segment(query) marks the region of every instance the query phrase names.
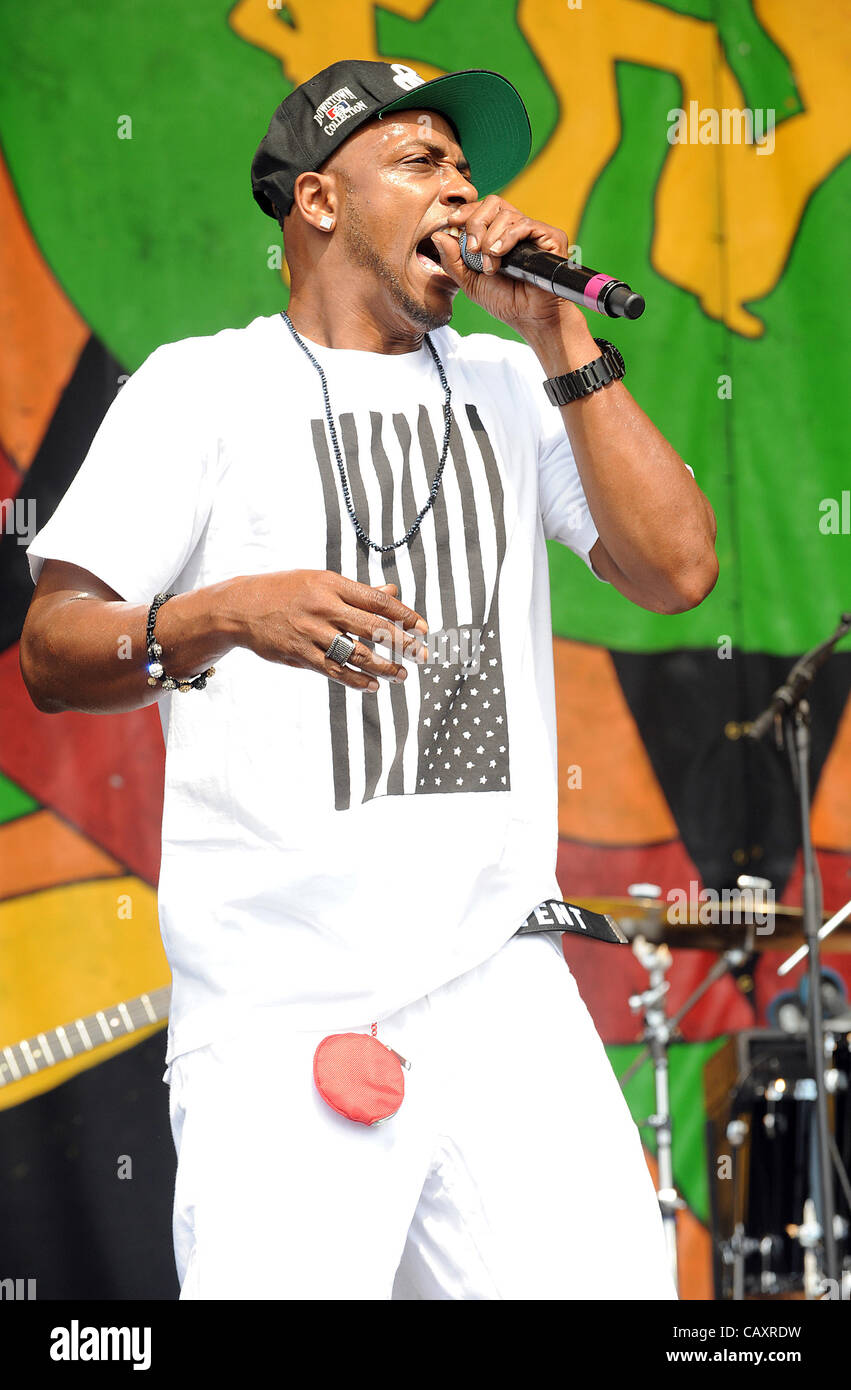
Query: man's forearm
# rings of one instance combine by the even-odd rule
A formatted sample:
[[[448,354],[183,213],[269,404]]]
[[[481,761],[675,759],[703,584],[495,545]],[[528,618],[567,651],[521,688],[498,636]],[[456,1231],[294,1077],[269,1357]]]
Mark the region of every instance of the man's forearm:
[[[711,589],[719,573],[714,548],[716,525],[712,508],[676,452],[619,381],[560,408],[588,504],[605,550],[650,607],[680,603],[694,607]],[[527,337],[548,377],[574,371],[601,354],[584,320],[561,330]]]
[[[21,671],[30,696],[39,709],[50,714],[72,710],[94,713],[125,712],[154,703],[163,694],[161,685],[151,686],[147,683],[148,658],[145,639],[149,605],[106,600],[88,595],[70,596],[58,604],[48,595],[34,598],[22,635],[20,650]],[[237,581],[226,581],[173,597],[157,611],[155,637],[164,650],[160,659],[168,675],[188,679],[207,669],[236,645],[237,627],[231,616],[232,587]]]

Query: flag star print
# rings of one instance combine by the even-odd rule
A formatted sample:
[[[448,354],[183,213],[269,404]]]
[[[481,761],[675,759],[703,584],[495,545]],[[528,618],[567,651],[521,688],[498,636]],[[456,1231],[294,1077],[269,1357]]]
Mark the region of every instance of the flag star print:
[[[431,766],[435,753],[450,732],[454,737],[448,748],[457,773],[448,786],[443,782],[442,791],[451,793],[488,791],[492,787],[501,790],[509,786],[508,742],[503,735],[499,754],[485,736],[492,738],[497,728],[507,723],[504,697],[498,629],[491,614],[491,623],[487,629],[494,667],[484,662],[478,671],[455,667],[456,679],[448,690],[445,676],[440,703],[430,702],[431,726],[422,721],[421,736],[421,761],[418,769],[417,790],[419,794],[442,790]],[[433,666],[422,670],[421,676],[424,686],[432,682],[436,670]],[[470,635],[462,628],[460,635],[460,651],[464,651]]]

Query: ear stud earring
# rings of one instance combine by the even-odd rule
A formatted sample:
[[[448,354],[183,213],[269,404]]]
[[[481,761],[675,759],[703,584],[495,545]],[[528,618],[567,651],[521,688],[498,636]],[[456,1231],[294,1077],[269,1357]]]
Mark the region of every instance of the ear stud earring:
[[[334,224],[334,219],[328,215],[323,215],[320,219],[320,225],[322,228],[327,230],[332,228]]]

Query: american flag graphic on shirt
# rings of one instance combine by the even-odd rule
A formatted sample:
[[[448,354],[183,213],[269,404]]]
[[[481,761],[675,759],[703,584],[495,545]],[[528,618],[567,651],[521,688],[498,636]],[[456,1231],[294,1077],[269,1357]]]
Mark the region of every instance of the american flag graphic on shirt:
[[[379,554],[358,539],[345,504],[338,466],[330,447],[325,419],[311,420],[312,437],[321,479],[327,525],[326,568],[370,585],[396,583],[400,600],[427,618],[429,662],[405,661],[407,680],[399,685],[382,680],[378,692],[366,695],[331,681],[328,690],[335,807],[340,811],[379,796],[510,791],[509,743],[500,637],[498,590],[506,543],[503,483],[492,446],[475,405],[467,403],[452,413],[449,450],[438,495],[410,543]],[[367,411],[338,416],[338,437],[354,510],[364,532],[377,544],[388,544],[404,536],[427,499],[439,463],[444,421],[437,436],[425,404],[410,414]],[[388,656],[387,648],[376,644],[378,654]]]

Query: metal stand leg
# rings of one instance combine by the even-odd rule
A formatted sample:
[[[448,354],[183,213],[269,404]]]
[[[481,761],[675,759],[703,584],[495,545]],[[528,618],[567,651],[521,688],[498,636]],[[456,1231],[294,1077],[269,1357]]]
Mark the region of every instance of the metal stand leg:
[[[672,1125],[670,1109],[668,1061],[667,1049],[670,1033],[663,1000],[669,987],[664,977],[671,964],[671,953],[666,945],[654,945],[639,935],[632,942],[633,952],[650,975],[650,989],[630,997],[629,1004],[633,1012],[642,1012],[644,1017],[644,1033],[654,1067],[655,1111],[644,1123],[655,1130],[657,1142],[658,1182],[657,1190],[674,1284],[679,1292],[676,1213],[686,1205],[678,1195],[674,1185],[672,1141]]]

